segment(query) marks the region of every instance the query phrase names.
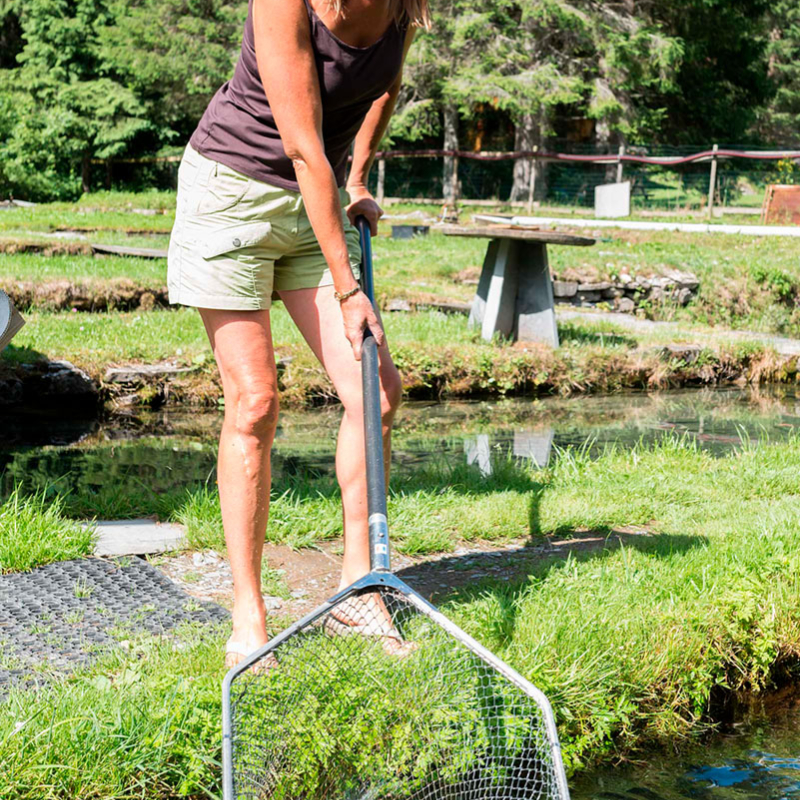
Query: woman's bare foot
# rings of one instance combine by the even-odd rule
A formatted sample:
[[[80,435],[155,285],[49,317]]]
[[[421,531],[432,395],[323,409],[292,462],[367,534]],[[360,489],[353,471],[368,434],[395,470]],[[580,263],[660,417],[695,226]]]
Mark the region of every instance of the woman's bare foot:
[[[403,657],[417,649],[417,644],[405,640],[395,626],[383,599],[376,592],[349,598],[335,607],[331,612],[326,624],[326,630],[330,633],[336,635],[357,634],[378,639],[385,653],[396,656]]]
[[[235,666],[248,655],[266,644],[269,639],[266,630],[266,612],[262,598],[245,606],[237,608],[234,604],[232,634],[226,647],[225,666],[230,669]]]

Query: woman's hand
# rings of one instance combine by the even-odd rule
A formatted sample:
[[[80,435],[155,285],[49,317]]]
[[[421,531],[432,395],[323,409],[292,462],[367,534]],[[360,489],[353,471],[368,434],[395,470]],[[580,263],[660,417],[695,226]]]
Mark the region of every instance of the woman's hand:
[[[368,327],[372,333],[379,347],[384,343],[384,333],[371,303],[364,292],[360,291],[341,301],[341,306],[345,335],[352,347],[356,361],[360,361],[364,334],[364,330]]]
[[[378,233],[378,221],[383,214],[383,210],[378,204],[370,192],[363,186],[348,186],[347,190],[350,197],[350,203],[346,208],[346,212],[351,223],[355,226],[357,217],[363,215],[369,223],[371,235],[376,236]]]

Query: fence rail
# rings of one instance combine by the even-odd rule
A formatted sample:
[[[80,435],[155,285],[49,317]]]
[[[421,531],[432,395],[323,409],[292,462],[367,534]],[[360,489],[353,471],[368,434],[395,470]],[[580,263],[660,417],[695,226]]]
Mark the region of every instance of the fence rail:
[[[376,168],[371,177],[371,186],[377,198],[424,198],[435,202],[482,201],[506,202],[513,184],[512,163],[523,159],[530,164],[526,206],[532,208],[536,199],[549,204],[592,205],[594,186],[611,181],[632,180],[635,203],[639,206],[675,210],[703,207],[710,216],[716,206],[748,205],[755,214],[761,206],[756,195],[763,195],[763,185],[775,181],[774,162],[785,162],[797,172],[796,179],[800,183],[800,151],[714,145],[709,149],[692,151],[686,147],[652,146],[622,146],[615,152],[578,152],[583,146],[565,142],[556,148],[510,151],[478,151],[447,149],[386,150],[376,153]],[[106,164],[108,174],[154,173],[163,167],[161,180],[175,181],[175,167],[182,156],[173,155],[115,159]],[[442,165],[434,169],[431,162],[442,159]]]
[[[714,149],[703,151],[686,156],[646,156],[623,152],[615,154],[579,154],[552,152],[536,150],[481,152],[458,150],[430,149],[429,150],[399,150],[379,151],[375,154],[377,159],[454,157],[473,160],[496,161],[526,159],[602,164],[635,163],[657,165],[680,165],[711,160],[715,158],[740,158],[753,160],[774,161],[789,159],[800,159],[800,150],[772,151]]]

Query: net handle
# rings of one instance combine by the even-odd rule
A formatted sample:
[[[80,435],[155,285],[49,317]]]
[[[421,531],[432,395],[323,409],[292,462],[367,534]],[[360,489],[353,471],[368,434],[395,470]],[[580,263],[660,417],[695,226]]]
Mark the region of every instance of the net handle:
[[[364,333],[361,363],[366,461],[370,563],[372,572],[389,572],[391,568],[391,558],[389,542],[381,412],[379,365],[377,344],[371,331],[367,328]],[[366,217],[360,215],[356,220],[356,226],[359,232],[362,254],[360,283],[362,290],[374,306],[373,264],[370,227]]]

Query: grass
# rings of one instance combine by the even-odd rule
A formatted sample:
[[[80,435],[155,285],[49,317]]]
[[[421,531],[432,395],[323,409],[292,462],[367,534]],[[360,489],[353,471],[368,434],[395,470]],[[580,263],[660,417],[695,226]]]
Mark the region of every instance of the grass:
[[[26,496],[15,490],[0,506],[0,574],[30,570],[34,567],[58,561],[82,557],[92,553],[94,541],[94,532],[85,529],[77,522],[66,518],[62,515],[63,503],[59,497],[47,501],[42,494]]]
[[[791,238],[738,236],[718,234],[693,234],[673,232],[631,232],[615,231],[591,248],[551,248],[551,269],[560,274],[572,270],[602,278],[611,278],[626,270],[633,274],[661,273],[674,269],[693,272],[701,280],[698,298],[684,309],[672,305],[651,308],[651,316],[660,319],[676,319],[703,325],[740,328],[798,336],[800,332],[800,318],[796,310],[796,299],[800,294],[800,241]]]
[[[143,638],[131,641],[129,651],[105,657],[98,665],[64,680],[46,684],[35,691],[11,690],[0,708],[0,757],[4,766],[0,781],[0,796],[20,800],[70,800],[74,798],[126,800],[186,796],[208,796],[204,791],[218,785],[219,745],[219,685],[222,675],[222,633],[187,629],[181,633],[179,650],[171,639]]]
[[[800,506],[795,482],[800,462],[800,437],[757,448],[744,445],[730,456],[715,459],[686,439],[670,439],[656,446],[624,452],[611,449],[596,460],[579,451],[564,453],[551,469],[536,472],[510,463],[496,482],[462,471],[421,473],[396,489],[390,515],[397,542],[404,542],[415,517],[428,515],[432,522],[419,535],[446,530],[448,540],[521,534],[576,539],[572,554],[534,557],[521,580],[474,579],[451,595],[443,608],[457,623],[545,690],[556,710],[565,756],[571,772],[632,755],[653,744],[676,746],[710,729],[719,693],[763,690],[797,673],[800,648],[797,601],[800,590],[800,543],[795,532]],[[0,795],[24,798],[164,798],[218,793],[220,636],[206,632],[177,651],[165,642],[139,642],[134,651],[33,693],[14,690],[0,709]],[[313,519],[326,517],[313,508],[321,500],[297,492],[293,501]],[[608,537],[606,546],[579,547],[585,535]],[[347,718],[334,715],[330,724],[349,725]]]
[[[84,208],[62,203],[54,203],[31,207],[7,209],[0,214],[0,232],[72,231],[156,231],[169,233],[174,220],[174,212],[145,215],[123,210],[93,207]]]
[[[138,282],[160,285],[165,284],[165,265],[163,261],[140,258],[124,258],[111,256],[97,257],[82,255],[56,255],[45,257],[37,253],[0,254],[0,263],[4,282],[19,281],[46,281],[65,280],[88,283],[124,278]]]

